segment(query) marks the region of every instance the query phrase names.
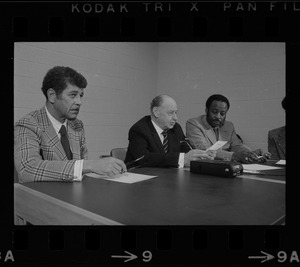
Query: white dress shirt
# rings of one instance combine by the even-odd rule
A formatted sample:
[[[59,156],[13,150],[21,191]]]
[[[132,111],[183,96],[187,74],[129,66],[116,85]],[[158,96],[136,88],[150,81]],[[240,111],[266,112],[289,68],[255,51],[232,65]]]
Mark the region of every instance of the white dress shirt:
[[[47,109],[46,105],[45,108],[47,115],[53,126],[60,140],[61,136],[61,135],[59,132],[62,125],[64,125],[66,128],[67,130],[67,121],[66,119],[64,123],[62,123],[56,119],[51,115]],[[74,170],[74,174],[73,174],[75,178],[74,181],[81,181],[82,179],[82,173],[83,163],[83,159],[81,160],[77,160],[75,161]]]
[[[162,133],[163,133],[164,130],[159,127],[152,119],[151,121],[163,145],[163,143],[164,137]],[[184,153],[180,153],[178,162],[179,168],[183,168],[184,166]]]

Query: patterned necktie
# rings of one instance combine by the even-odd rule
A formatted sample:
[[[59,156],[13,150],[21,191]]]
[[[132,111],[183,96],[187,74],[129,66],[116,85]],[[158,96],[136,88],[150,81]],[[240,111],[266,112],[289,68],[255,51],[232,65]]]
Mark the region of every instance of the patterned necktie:
[[[64,149],[67,156],[68,160],[72,160],[73,156],[72,158],[72,152],[71,152],[68,138],[66,130],[66,128],[63,124],[59,132],[61,135],[61,143]]]
[[[168,137],[167,130],[165,130],[162,132],[163,138],[164,136],[163,143],[163,147],[166,154],[168,151]]]

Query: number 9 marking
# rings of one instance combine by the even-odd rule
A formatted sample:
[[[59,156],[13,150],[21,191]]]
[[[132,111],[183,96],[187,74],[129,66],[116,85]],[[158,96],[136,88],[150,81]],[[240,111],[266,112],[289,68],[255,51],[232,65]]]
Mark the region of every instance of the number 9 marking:
[[[145,262],[150,262],[152,258],[152,253],[149,251],[144,251],[143,254],[144,259],[142,260]]]

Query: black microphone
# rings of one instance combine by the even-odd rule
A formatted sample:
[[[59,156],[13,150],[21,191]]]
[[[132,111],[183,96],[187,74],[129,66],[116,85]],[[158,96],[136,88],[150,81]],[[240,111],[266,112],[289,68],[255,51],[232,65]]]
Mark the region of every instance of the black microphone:
[[[184,139],[188,141],[186,142],[191,142],[192,147],[193,149],[197,149],[196,145],[195,144],[192,139],[186,138]]]
[[[191,150],[196,149],[196,147],[194,143],[191,139],[187,138],[184,138],[186,139],[179,142],[182,143],[186,143],[188,145]],[[192,144],[188,143],[191,141]],[[195,148],[192,147],[193,145],[194,147]]]
[[[130,165],[139,161],[145,157],[145,155],[144,155],[140,157],[127,163],[126,164],[127,170],[135,169],[136,168],[143,166],[142,165],[138,166],[134,166],[130,168],[128,168]]]

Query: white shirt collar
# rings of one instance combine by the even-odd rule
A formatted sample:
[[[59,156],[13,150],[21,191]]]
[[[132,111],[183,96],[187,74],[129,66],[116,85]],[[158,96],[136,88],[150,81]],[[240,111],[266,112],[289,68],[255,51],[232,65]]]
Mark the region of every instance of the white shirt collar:
[[[161,136],[161,133],[165,130],[162,130],[151,118],[151,121],[159,136],[160,134]]]
[[[151,118],[151,121],[156,131],[157,132],[160,139],[163,144],[163,142],[164,138],[162,134],[162,132],[165,130],[162,130]]]
[[[67,121],[66,119],[64,123],[62,123],[56,119],[51,115],[47,109],[46,104],[45,107],[46,113],[54,128],[57,134],[60,135],[59,132],[62,125],[64,125],[67,129]]]

